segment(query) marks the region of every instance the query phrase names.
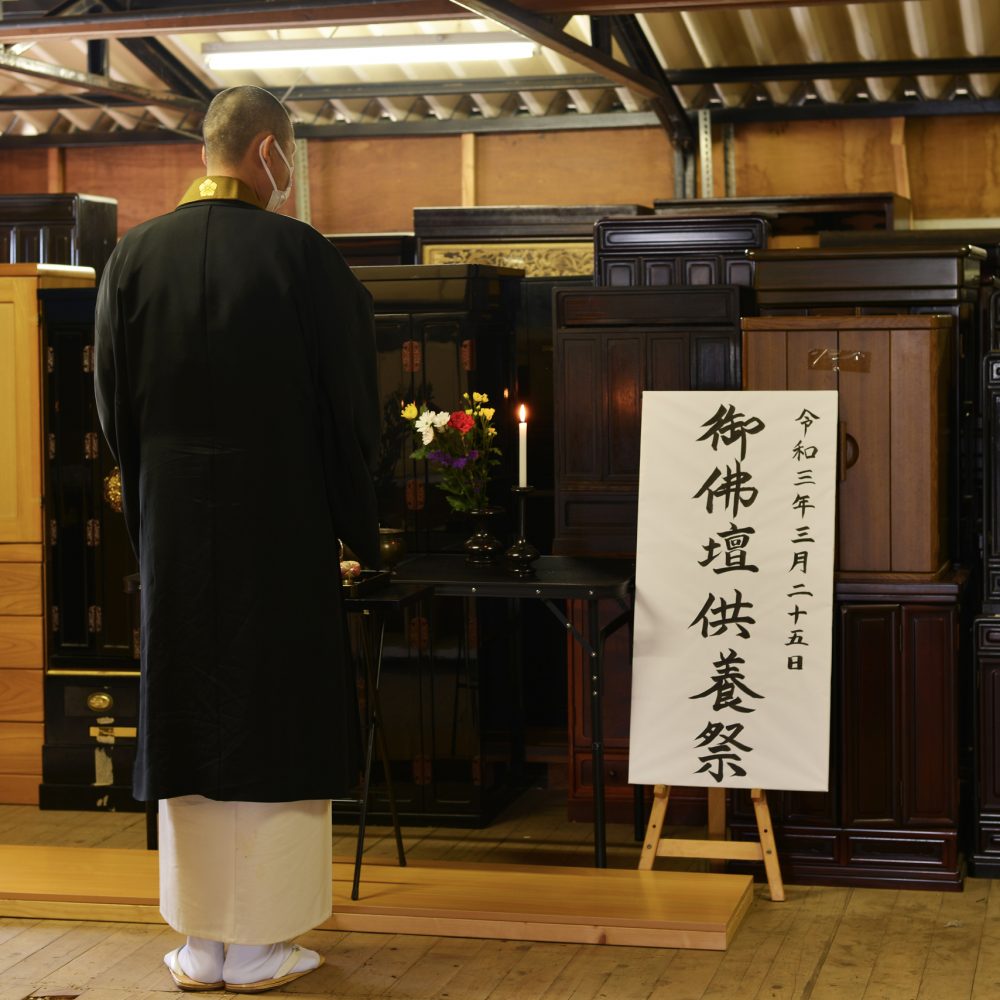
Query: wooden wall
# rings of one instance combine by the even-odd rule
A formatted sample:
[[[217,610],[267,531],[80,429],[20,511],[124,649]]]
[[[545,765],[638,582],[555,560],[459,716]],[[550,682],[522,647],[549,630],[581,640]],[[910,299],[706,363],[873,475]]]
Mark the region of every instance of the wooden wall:
[[[412,208],[425,205],[457,205],[461,203],[461,137],[456,135],[410,138],[349,139],[311,142],[309,150],[310,196],[313,224],[324,233],[412,231]]]
[[[475,204],[523,204],[650,203],[658,197],[674,197],[674,153],[659,128],[477,135],[464,145],[460,136],[321,140],[310,142],[312,223],[323,232],[410,231],[414,206],[462,205],[464,172],[475,191]],[[1000,117],[979,115],[903,120],[883,119],[742,125],[736,128],[736,193],[740,196],[904,191],[909,185],[916,218],[985,218],[1000,215]],[[65,190],[111,195],[119,200],[119,231],[172,208],[201,166],[198,148],[190,143],[70,149],[63,152]],[[46,190],[56,176],[47,150],[7,151],[0,157],[0,194]],[[723,194],[722,145],[715,142],[715,195]]]

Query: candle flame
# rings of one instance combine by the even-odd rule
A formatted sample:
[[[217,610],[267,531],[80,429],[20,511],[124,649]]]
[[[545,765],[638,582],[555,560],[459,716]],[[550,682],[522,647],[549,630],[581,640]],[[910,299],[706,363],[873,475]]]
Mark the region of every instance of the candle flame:
[[[519,408],[519,419],[520,423],[526,423],[527,417],[526,410],[526,406],[522,403]]]

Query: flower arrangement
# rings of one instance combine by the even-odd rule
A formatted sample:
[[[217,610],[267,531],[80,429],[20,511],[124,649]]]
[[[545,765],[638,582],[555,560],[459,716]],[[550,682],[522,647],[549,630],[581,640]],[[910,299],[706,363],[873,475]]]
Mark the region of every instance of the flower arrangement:
[[[488,406],[489,398],[485,393],[463,393],[462,408],[452,411],[435,411],[411,402],[403,406],[400,417],[411,423],[414,434],[420,438],[420,444],[409,457],[416,459],[425,459],[440,472],[439,486],[446,495],[447,502],[453,510],[465,512],[484,508],[487,502],[486,494],[491,468],[499,463],[500,452],[495,443],[496,431],[491,422],[496,410]]]

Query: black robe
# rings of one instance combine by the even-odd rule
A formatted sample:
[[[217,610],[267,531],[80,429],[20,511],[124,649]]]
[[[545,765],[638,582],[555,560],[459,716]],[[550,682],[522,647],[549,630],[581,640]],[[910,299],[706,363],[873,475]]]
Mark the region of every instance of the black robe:
[[[134,228],[119,242],[104,271],[97,304],[96,393],[102,428],[121,469],[124,514],[141,569],[141,698],[134,794],[144,801],[196,793],[217,800],[274,802],[335,797],[343,791],[348,723],[356,714],[344,637],[337,537],[372,566],[378,559],[377,513],[370,469],[377,451],[379,420],[371,298],[327,240],[303,222],[263,211],[248,188],[232,179],[215,177],[195,184],[177,210]]]

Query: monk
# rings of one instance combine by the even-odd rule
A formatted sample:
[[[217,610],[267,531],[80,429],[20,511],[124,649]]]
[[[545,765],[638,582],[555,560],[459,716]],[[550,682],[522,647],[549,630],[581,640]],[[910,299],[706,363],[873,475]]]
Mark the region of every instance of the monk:
[[[121,470],[124,514],[140,565],[142,605],[140,712],[134,794],[140,801],[159,801],[161,913],[188,941],[164,960],[181,989],[259,992],[288,983],[322,964],[319,954],[288,943],[331,913],[331,799],[343,791],[351,685],[342,618],[338,538],[370,565],[378,562],[377,514],[372,476],[380,426],[371,299],[329,242],[307,224],[277,213],[292,187],[295,151],[292,123],[282,105],[265,90],[241,85],[213,99],[203,125],[205,176],[194,182],[174,211],[131,229],[118,244],[103,275],[97,306],[96,395],[102,428]]]

